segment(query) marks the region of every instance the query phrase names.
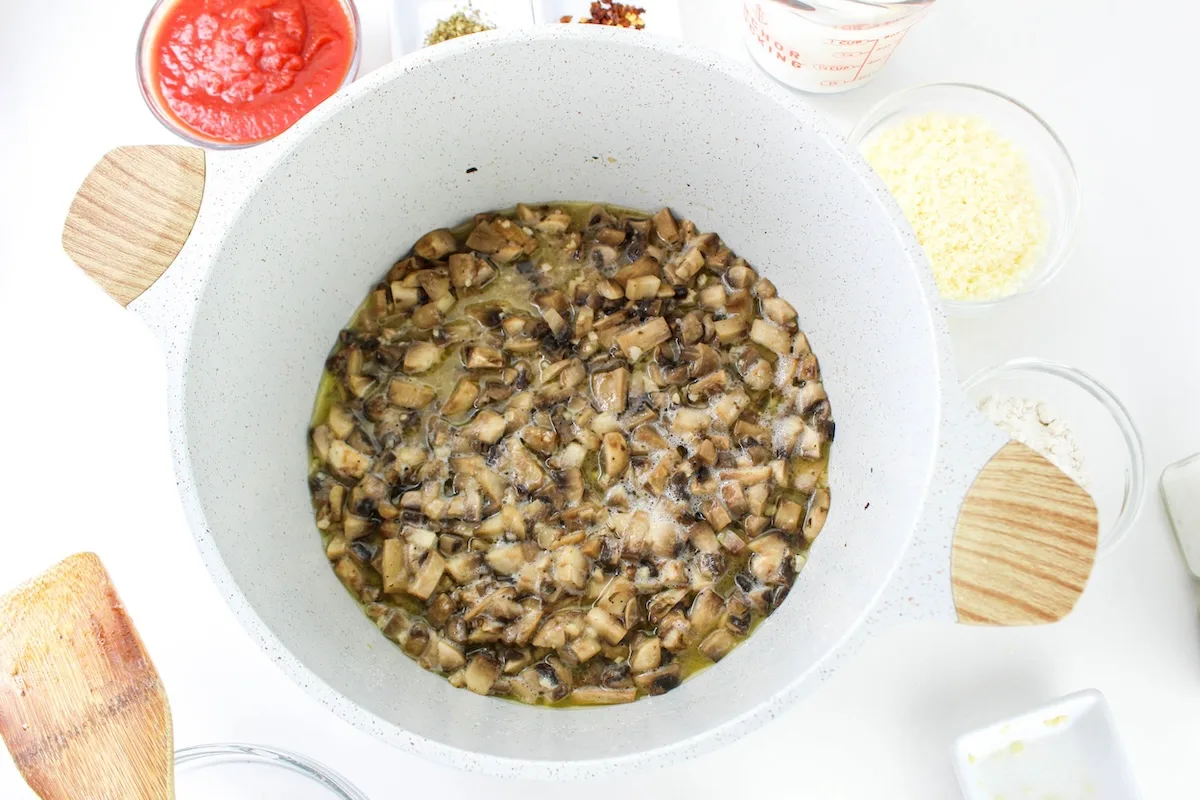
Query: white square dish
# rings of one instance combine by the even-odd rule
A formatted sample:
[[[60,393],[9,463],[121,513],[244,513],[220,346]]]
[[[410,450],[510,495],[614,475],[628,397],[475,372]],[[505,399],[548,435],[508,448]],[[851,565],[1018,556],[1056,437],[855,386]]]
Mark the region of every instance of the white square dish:
[[[533,2],[529,0],[466,0],[393,0],[390,4],[390,17],[392,58],[396,59],[424,46],[425,38],[439,21],[448,17],[456,11],[471,8],[478,11],[483,21],[499,29],[507,29],[525,27],[534,24]]]
[[[1054,798],[1058,800],[1138,800],[1139,796],[1127,761],[1118,739],[1110,710],[1104,696],[1097,690],[1089,689],[1060,698],[1040,708],[961,736],[956,741],[953,752],[956,774],[966,800],[996,800],[1000,798]]]
[[[1164,468],[1161,478],[1161,491],[1166,510],[1185,562],[1194,579],[1200,580],[1200,492],[1200,453]]]

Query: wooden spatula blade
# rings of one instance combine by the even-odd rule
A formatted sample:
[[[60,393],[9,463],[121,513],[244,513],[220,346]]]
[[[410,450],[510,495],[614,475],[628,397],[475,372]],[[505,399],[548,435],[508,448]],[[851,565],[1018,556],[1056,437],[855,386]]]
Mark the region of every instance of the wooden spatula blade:
[[[0,600],[0,732],[24,778],[43,800],[160,800],[173,797],[173,742],[171,718],[164,688],[99,559],[93,553],[74,555]]]

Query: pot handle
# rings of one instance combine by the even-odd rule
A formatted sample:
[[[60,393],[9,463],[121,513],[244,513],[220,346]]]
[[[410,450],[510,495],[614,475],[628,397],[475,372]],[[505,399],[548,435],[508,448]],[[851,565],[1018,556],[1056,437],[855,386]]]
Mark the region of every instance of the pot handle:
[[[1011,441],[956,394],[946,402],[941,442],[931,490],[910,547],[871,616],[872,623],[884,625],[927,619],[953,620],[964,624],[1010,626],[1053,623],[1068,615],[1083,592],[1094,563],[1099,525],[1097,508],[1090,495],[1052,463],[1023,444]]]
[[[951,575],[953,599],[959,623],[992,625],[1023,625],[1056,622],[1071,612],[1086,586],[1095,558],[1098,534],[1098,511],[1092,496],[1051,462],[1024,444],[1010,440],[991,458],[975,478],[962,503],[955,523],[951,552]]]
[[[107,153],[88,174],[73,199],[63,229],[62,245],[72,260],[122,306],[127,306],[158,280],[179,255],[196,222],[204,190],[206,167],[205,151],[194,146],[122,146]]]
[[[1069,614],[1082,592],[1094,561],[1098,529],[1097,509],[1089,494],[1047,460],[1022,444],[1000,440],[993,428],[955,396],[943,421],[944,435],[934,482],[943,492],[930,498],[913,546],[876,617],[904,619],[922,615],[911,607],[914,596],[928,596],[930,582],[949,583],[949,597],[940,589],[937,597],[950,601],[958,621],[971,624],[1018,625],[1054,622]],[[87,176],[72,203],[64,226],[63,245],[68,255],[112,297],[126,307],[159,280],[181,251],[197,221],[206,180],[205,151],[185,146],[120,147],[106,154]],[[932,602],[934,610],[950,603]]]

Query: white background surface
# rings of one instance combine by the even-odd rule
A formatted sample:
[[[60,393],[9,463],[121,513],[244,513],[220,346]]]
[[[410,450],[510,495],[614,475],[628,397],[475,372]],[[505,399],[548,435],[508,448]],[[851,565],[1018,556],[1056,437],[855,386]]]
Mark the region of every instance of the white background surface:
[[[248,739],[313,755],[348,776],[373,798],[485,796],[499,800],[534,796],[708,798],[747,796],[937,800],[958,797],[948,753],[955,735],[1070,691],[1095,686],[1108,696],[1146,798],[1193,797],[1200,780],[1200,640],[1194,596],[1154,490],[1129,540],[1099,564],[1074,616],[1054,627],[1008,631],[937,625],[896,629],[878,639],[818,691],[761,730],[697,763],[569,787],[522,784],[457,773],[385,747],[347,726],[292,685],[249,641],[207,579],[179,508],[167,446],[162,359],[151,334],[74,269],[59,247],[60,226],[73,191],[96,159],[115,145],[172,141],[145,109],[133,80],[134,44],[149,0],[0,0],[0,344],[3,349],[0,588],[14,585],[75,550],[95,549],[108,566],[170,692],[178,745]],[[895,89],[938,79],[977,82],[1010,93],[1044,115],[1069,146],[1084,186],[1083,220],[1076,252],[1059,278],[1036,296],[985,317],[952,324],[962,374],[1023,354],[1049,357],[1089,370],[1126,402],[1144,436],[1150,481],[1155,484],[1164,465],[1200,449],[1200,268],[1195,245],[1200,218],[1195,55],[1180,32],[1200,27],[1200,6],[1188,0],[1133,4],[1109,0],[942,0],[932,16],[913,31],[876,83],[852,94],[813,100],[846,130],[867,106]],[[736,3],[685,0],[688,37],[742,59]],[[389,59],[385,0],[358,0],[365,27],[364,70]],[[32,797],[7,759],[0,758],[0,797]]]

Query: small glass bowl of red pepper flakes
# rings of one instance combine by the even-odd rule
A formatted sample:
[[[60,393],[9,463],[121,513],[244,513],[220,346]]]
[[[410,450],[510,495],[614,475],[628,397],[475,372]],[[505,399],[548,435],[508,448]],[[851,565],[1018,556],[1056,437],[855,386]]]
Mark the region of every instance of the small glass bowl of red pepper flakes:
[[[644,19],[645,9],[634,5],[608,0],[595,0],[590,4],[588,16],[581,16],[577,21],[581,23],[630,28],[640,30],[646,28]],[[573,15],[564,15],[558,20],[562,23],[569,23],[573,21]]]
[[[246,147],[275,137],[356,77],[360,58],[360,21],[352,0],[157,0],[144,25],[138,43],[137,72],[142,94],[152,113],[165,127],[193,144],[216,149]]]

